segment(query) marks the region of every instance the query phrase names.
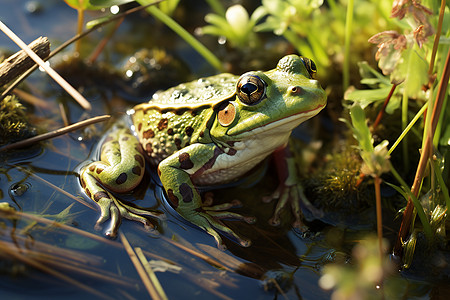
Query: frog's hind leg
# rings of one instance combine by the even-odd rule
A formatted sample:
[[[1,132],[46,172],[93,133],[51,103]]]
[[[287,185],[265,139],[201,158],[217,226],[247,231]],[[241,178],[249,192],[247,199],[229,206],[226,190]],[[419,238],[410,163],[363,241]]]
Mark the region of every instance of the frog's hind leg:
[[[98,229],[102,223],[111,218],[110,226],[106,230],[106,235],[113,237],[116,235],[122,217],[143,223],[148,230],[154,227],[146,217],[153,217],[162,218],[162,213],[155,212],[125,204],[116,198],[110,191],[114,191],[120,193],[128,192],[135,188],[141,181],[143,177],[145,168],[145,160],[140,150],[140,146],[134,136],[126,129],[120,129],[109,134],[102,146],[101,155],[101,160],[90,164],[83,168],[80,173],[80,181],[83,189],[87,195],[99,205],[100,209],[100,216],[95,224]]]

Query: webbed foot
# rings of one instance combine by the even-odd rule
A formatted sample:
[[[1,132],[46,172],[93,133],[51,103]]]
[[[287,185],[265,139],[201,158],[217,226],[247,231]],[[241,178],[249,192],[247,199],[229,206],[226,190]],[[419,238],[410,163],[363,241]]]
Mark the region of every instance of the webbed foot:
[[[239,200],[234,200],[229,203],[220,204],[216,205],[212,205],[212,193],[206,193],[204,202],[203,202],[201,207],[190,211],[186,213],[179,210],[178,211],[185,219],[203,229],[214,238],[219,249],[226,250],[226,246],[224,244],[219,232],[223,233],[231,237],[244,247],[248,247],[252,244],[250,240],[237,234],[230,228],[224,224],[221,220],[226,219],[241,220],[249,224],[253,224],[256,220],[254,217],[246,216],[236,213],[228,211],[231,208],[242,206]]]
[[[105,191],[97,201],[101,212],[95,226],[96,230],[101,230],[101,224],[110,219],[110,224],[105,230],[105,235],[112,238],[116,237],[118,229],[121,223],[122,218],[134,221],[137,221],[143,224],[146,230],[153,231],[155,227],[150,221],[148,217],[164,220],[165,216],[162,212],[158,212],[136,207],[128,205],[116,199],[114,196]]]
[[[279,199],[272,217],[270,218],[269,223],[274,226],[278,226],[281,222],[280,217],[281,212],[285,207],[290,206],[293,215],[295,219],[291,226],[305,232],[308,228],[303,222],[303,214],[300,205],[301,202],[315,217],[320,218],[323,214],[323,212],[312,205],[304,194],[302,186],[299,184],[290,185],[280,184],[277,188],[272,195],[262,198],[263,202],[268,203],[275,199]]]

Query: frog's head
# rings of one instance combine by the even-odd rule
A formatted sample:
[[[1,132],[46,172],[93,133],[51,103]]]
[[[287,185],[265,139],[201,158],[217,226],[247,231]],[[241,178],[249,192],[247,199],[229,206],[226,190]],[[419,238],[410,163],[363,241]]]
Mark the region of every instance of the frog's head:
[[[312,117],[326,106],[326,93],[315,78],[316,68],[314,62],[310,59],[293,55],[289,55],[282,58],[275,69],[266,72],[256,71],[245,73],[237,81],[235,95],[221,102],[214,107],[217,112],[211,131],[211,136],[222,141],[235,140],[243,140],[259,135],[266,136],[287,135],[297,126],[304,121]]]

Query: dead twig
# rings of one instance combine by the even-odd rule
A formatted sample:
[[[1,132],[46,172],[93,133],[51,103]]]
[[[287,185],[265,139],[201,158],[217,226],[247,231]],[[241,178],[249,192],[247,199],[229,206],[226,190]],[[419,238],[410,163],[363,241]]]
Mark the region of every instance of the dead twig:
[[[91,110],[91,106],[89,102],[75,89],[64,79],[55,71],[48,65],[35,53],[31,49],[12,31],[2,22],[0,20],[0,29],[12,40],[21,48],[41,67],[47,72],[47,74],[51,77],[63,88],[86,110]]]
[[[50,132],[43,134],[27,139],[11,144],[1,147],[0,148],[0,152],[3,151],[20,148],[34,144],[41,141],[56,137],[75,130],[85,127],[92,124],[105,121],[112,117],[109,115],[105,115],[103,116],[99,116],[70,125]]]
[[[24,50],[21,50],[4,60],[0,65],[0,87],[8,83],[34,65],[34,61],[30,58]],[[39,37],[27,46],[40,57],[45,59],[50,53],[50,45],[49,41],[47,37]]]
[[[157,292],[155,288],[152,284],[150,279],[143,266],[140,262],[134,251],[130,245],[124,234],[121,232],[119,232],[119,236],[124,248],[129,256],[139,275],[144,285],[152,299],[161,300],[163,300]]]

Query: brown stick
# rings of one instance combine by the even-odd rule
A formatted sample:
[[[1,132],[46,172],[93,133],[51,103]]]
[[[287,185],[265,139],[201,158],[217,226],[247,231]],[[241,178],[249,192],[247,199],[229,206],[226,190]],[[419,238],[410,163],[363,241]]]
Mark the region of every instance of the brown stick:
[[[21,50],[14,54],[9,57],[0,64],[0,87],[8,83],[18,76],[23,73],[30,68],[35,64],[33,60],[28,56],[24,50]],[[39,37],[28,45],[38,56],[42,58],[46,58],[50,53],[50,43],[47,37]]]
[[[440,82],[431,118],[431,125],[430,132],[426,134],[425,142],[421,154],[414,181],[411,190],[412,193],[417,197],[429,158],[432,153],[432,141],[439,118],[447,90],[450,73],[450,51],[448,51],[443,73]],[[412,219],[414,206],[410,197],[409,199],[406,208],[403,213],[403,218],[394,248],[394,255],[401,256],[403,248],[401,243],[406,240],[406,236],[408,235],[410,226]]]

